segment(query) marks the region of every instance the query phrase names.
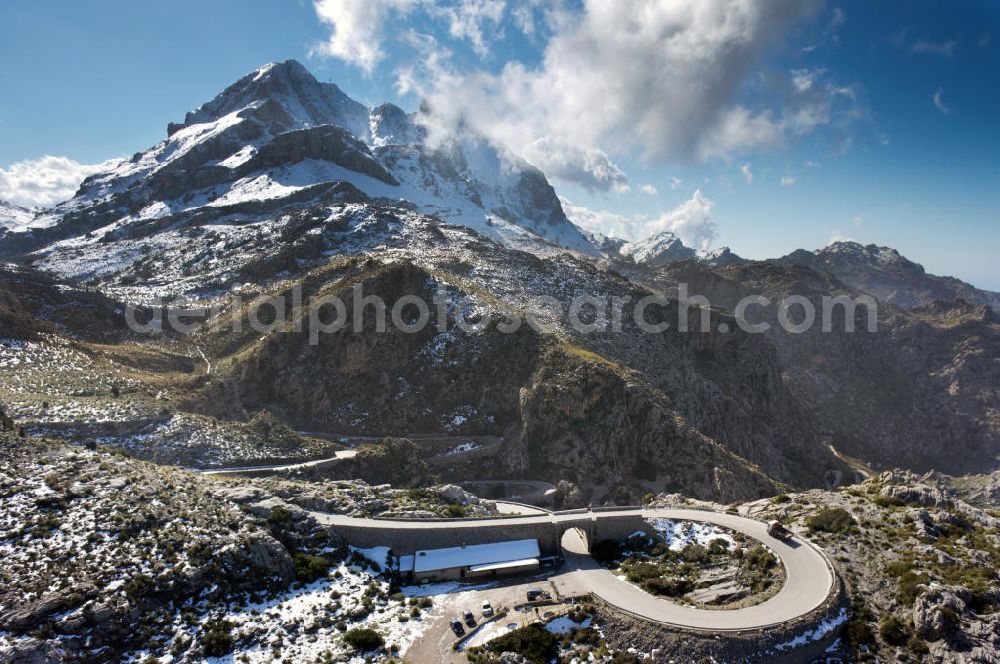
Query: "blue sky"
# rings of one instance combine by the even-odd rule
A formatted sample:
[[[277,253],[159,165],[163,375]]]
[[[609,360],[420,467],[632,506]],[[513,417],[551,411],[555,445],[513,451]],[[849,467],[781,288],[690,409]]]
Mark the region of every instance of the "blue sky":
[[[73,164],[89,165],[147,148],[164,137],[166,126],[264,62],[294,58],[364,103],[392,100],[411,111],[425,97],[446,116],[463,118],[547,170],[575,219],[587,226],[637,238],[657,230],[675,230],[689,243],[730,247],[746,257],[762,258],[825,245],[834,237],[894,246],[935,273],[956,275],[979,286],[1000,291],[1000,126],[1000,5],[994,2],[756,0],[666,0],[652,4],[569,0],[553,12],[530,0],[454,3],[414,0],[234,1],[152,3],[115,0],[64,4],[43,1],[3,3],[0,86],[0,192],[12,198],[27,177],[74,178]],[[34,162],[45,154],[69,159],[53,163],[65,171],[54,175]]]

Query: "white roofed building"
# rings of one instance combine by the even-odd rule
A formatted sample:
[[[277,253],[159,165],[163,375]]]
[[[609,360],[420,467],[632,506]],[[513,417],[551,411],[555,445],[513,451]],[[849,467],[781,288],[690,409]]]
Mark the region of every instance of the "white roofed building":
[[[403,579],[418,583],[426,583],[449,580],[484,580],[525,573],[539,569],[540,548],[537,539],[520,540],[415,551],[414,555],[401,557],[399,561],[399,573]]]

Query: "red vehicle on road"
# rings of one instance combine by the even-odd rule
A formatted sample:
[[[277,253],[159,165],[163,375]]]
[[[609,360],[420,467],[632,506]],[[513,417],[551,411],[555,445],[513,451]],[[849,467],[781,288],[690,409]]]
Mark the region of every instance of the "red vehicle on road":
[[[777,539],[784,541],[790,540],[792,537],[792,533],[786,528],[783,525],[779,520],[773,520],[768,523],[768,534]]]

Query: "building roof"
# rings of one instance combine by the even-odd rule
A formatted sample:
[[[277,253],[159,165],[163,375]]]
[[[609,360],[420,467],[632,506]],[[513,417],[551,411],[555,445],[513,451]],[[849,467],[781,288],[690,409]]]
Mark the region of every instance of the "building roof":
[[[468,569],[470,573],[491,571],[530,566],[536,567],[540,564],[538,558],[529,558],[527,559],[515,560],[506,562],[502,562],[472,566]]]
[[[539,557],[540,551],[537,539],[521,540],[417,551],[415,555],[414,572],[417,573],[461,567],[469,567],[516,561]]]

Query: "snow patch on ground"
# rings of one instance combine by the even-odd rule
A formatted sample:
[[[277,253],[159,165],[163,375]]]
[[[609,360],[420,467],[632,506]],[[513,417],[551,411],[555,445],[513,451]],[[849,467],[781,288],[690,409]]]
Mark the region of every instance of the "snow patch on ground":
[[[695,543],[706,547],[712,540],[721,539],[725,541],[732,547],[736,547],[736,541],[728,530],[713,524],[687,521],[676,521],[669,519],[651,519],[650,521],[657,533],[672,551],[680,551],[689,544]]]
[[[775,649],[781,651],[797,648],[822,639],[847,621],[848,613],[846,608],[841,608],[837,614],[820,622],[815,628],[806,631],[798,635],[792,639],[776,646]]]

